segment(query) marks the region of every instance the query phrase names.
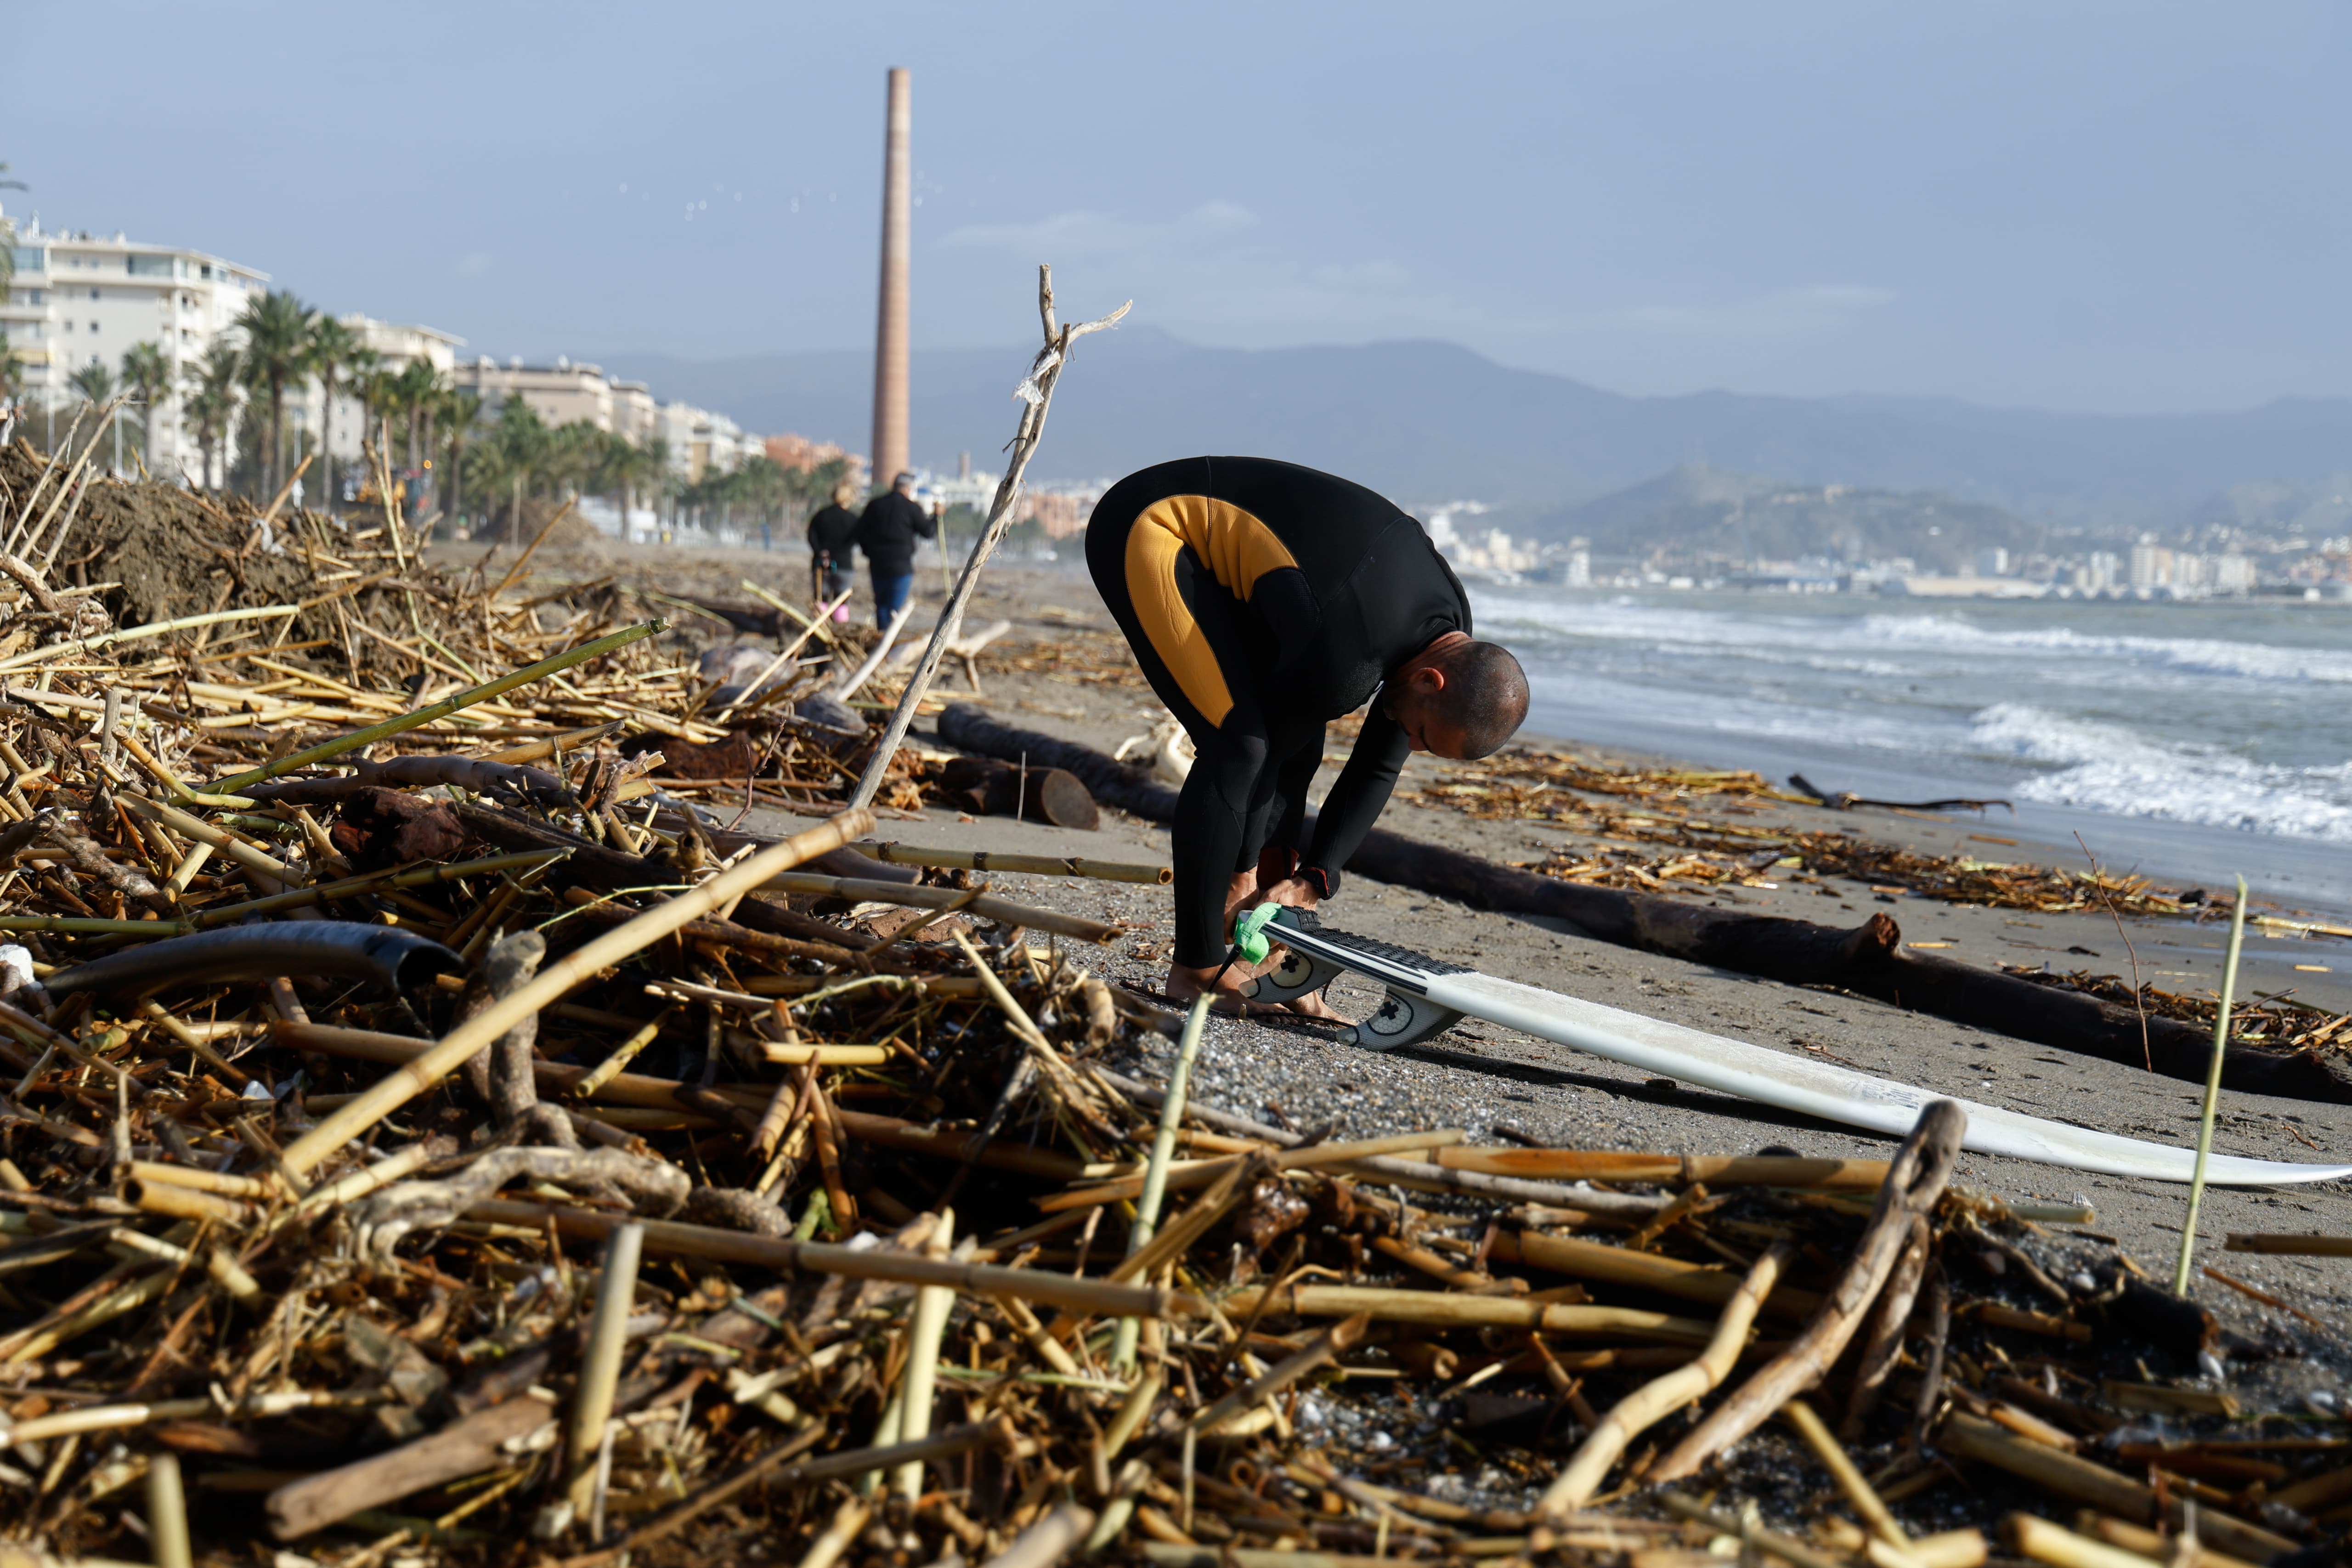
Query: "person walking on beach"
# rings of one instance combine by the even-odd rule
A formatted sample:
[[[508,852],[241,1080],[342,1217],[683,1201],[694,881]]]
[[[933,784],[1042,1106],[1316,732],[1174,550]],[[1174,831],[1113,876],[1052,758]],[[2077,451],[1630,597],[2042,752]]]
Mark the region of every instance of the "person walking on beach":
[[[914,556],[918,539],[929,539],[936,533],[936,525],[929,512],[913,498],[915,475],[905,471],[896,475],[891,489],[867,503],[856,531],[856,542],[867,558],[877,609],[877,624],[885,628],[906,605],[911,593]]]
[[[1085,540],[1088,570],[1153,689],[1191,735],[1197,752],[1172,821],[1176,941],[1166,989],[1174,1000],[1192,1001],[1214,980],[1221,994],[1234,993],[1250,975],[1237,963],[1219,977],[1235,914],[1262,900],[1311,909],[1338,891],[1342,868],[1378,818],[1410,752],[1469,761],[1496,751],[1525,721],[1529,689],[1517,660],[1501,646],[1473,640],[1468,597],[1418,522],[1373,491],[1334,476],[1263,458],[1202,457],[1160,464],[1122,479],[1095,506]],[[1371,701],[1353,752],[1305,837],[1306,794],[1321,759],[1325,724]],[[1295,1012],[1331,1016],[1318,996],[1289,1004]]]
[[[860,519],[849,507],[856,498],[857,486],[845,480],[834,488],[830,503],[810,517],[805,535],[812,552],[813,590],[818,606],[834,603],[851,588],[854,542]],[[834,612],[834,619],[844,623],[849,619],[845,603]]]

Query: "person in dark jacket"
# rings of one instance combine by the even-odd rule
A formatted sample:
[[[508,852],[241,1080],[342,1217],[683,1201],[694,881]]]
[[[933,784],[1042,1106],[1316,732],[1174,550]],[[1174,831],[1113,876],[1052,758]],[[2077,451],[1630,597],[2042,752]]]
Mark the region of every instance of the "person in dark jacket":
[[[886,627],[906,605],[910,595],[917,540],[935,537],[937,522],[914,498],[915,475],[903,471],[896,476],[891,489],[868,503],[858,523],[855,542],[866,557],[877,605],[877,625]]]
[[[1529,689],[1517,659],[1499,645],[1474,640],[1469,598],[1419,523],[1375,492],[1334,476],[1267,458],[1219,457],[1167,462],[1122,479],[1094,507],[1085,542],[1090,574],[1153,689],[1191,735],[1197,750],[1171,823],[1176,935],[1167,994],[1188,1002],[1211,986],[1232,993],[1254,972],[1223,963],[1235,912],[1265,900],[1310,910],[1339,891],[1341,870],[1378,819],[1409,752],[1473,760],[1500,748],[1527,715]],[[1307,831],[1306,793],[1321,760],[1326,723],[1370,704],[1351,755]],[[1294,1012],[1329,1016],[1311,994],[1289,1005]]]
[[[860,519],[849,507],[856,495],[856,485],[845,481],[834,488],[831,503],[810,517],[806,537],[812,552],[813,585],[817,605],[830,605],[851,589],[854,542]],[[835,620],[845,622],[849,616],[845,604],[833,614]]]

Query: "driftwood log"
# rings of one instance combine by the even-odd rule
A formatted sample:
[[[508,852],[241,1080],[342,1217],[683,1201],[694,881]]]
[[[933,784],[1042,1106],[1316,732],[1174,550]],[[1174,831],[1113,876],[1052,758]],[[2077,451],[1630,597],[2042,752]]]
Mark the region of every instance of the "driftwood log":
[[[1562,921],[1588,938],[1792,984],[1830,986],[2039,1044],[2202,1083],[2210,1064],[2212,1035],[2206,1026],[2151,1016],[2147,1020],[2146,1058],[2138,1015],[2096,998],[1933,955],[1905,951],[1898,923],[1883,911],[1853,930],[1558,880],[1376,828],[1345,868],[1348,872],[1445,898],[1475,909]],[[940,739],[968,752],[1066,770],[1084,783],[1097,801],[1152,820],[1171,819],[1178,795],[1146,773],[1085,746],[999,723],[972,704],[952,704],[938,721]],[[2352,1104],[2352,1069],[2311,1051],[2285,1054],[2232,1045],[2225,1054],[2222,1085],[2233,1091]]]
[[[1966,1114],[1952,1100],[1931,1101],[1895,1158],[1871,1217],[1835,1286],[1794,1340],[1686,1436],[1643,1478],[1647,1485],[1666,1485],[1688,1477],[1759,1426],[1790,1401],[1820,1383],[1855,1333],[1909,1247],[1920,1221],[1932,1215],[1949,1181],[1966,1129]]]
[[[294,1539],[361,1511],[495,1467],[506,1458],[504,1444],[527,1438],[556,1418],[553,1405],[528,1394],[458,1419],[439,1431],[370,1458],[290,1482],[270,1494],[267,1507],[272,1532],[279,1542]]]
[[[1065,769],[1012,764],[991,758],[953,758],[941,768],[936,786],[963,810],[977,815],[1013,816],[1066,828],[1091,831],[1098,827],[1099,812],[1083,783]]]

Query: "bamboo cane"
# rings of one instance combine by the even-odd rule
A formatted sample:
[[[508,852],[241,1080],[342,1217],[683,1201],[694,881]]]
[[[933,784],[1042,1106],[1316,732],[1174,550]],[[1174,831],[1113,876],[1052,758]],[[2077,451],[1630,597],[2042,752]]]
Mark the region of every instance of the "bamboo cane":
[[[299,613],[295,605],[276,605],[265,607],[219,611],[134,626],[79,640],[28,649],[0,659],[0,673],[83,654],[120,643],[145,639],[204,626],[254,619],[289,616]]]
[[[1359,1312],[1331,1326],[1297,1352],[1242,1387],[1229,1393],[1192,1418],[1187,1426],[1202,1436],[1213,1436],[1233,1416],[1257,1405],[1307,1375],[1334,1362],[1339,1354],[1357,1344],[1370,1326],[1370,1315]]]
[[[2277,1255],[2352,1257],[2352,1236],[2342,1237],[2311,1234],[2234,1233],[2227,1237],[2225,1251]]]
[[[332,1113],[284,1151],[284,1163],[299,1174],[314,1168],[345,1142],[455,1069],[476,1052],[604,968],[615,965],[740,892],[751,889],[783,868],[835,847],[873,825],[871,812],[852,810],[757,853],[693,889],[668,900],[586,943],[562,961],[541,968],[532,980],[460,1025],[431,1048]]]
[[[1205,1029],[1209,1000],[1204,995],[1194,1003],[1181,1039],[1148,1166],[1139,1189],[1136,1216],[1131,1225],[1128,1250],[1130,1257],[1150,1243],[1155,1231],[1180,1130],[1192,1071]],[[1122,1318],[1114,1333],[1110,1363],[1116,1372],[1133,1363],[1140,1326],[1139,1320]]]
[[[210,793],[233,795],[244,788],[323,762],[446,717],[471,706],[613,652],[668,629],[668,621],[656,619],[614,633],[383,722],[324,742],[216,784]],[[0,660],[0,670],[14,667],[7,661]]]
[[[919,1287],[909,1327],[909,1353],[900,1385],[901,1409],[899,1437],[905,1441],[919,1441],[929,1436],[935,1394],[940,1341],[956,1293],[950,1289],[937,1285]],[[943,1208],[924,1249],[927,1258],[944,1260],[950,1256],[954,1223],[953,1211]],[[894,1476],[894,1489],[911,1502],[921,1496],[923,1461],[910,1460],[900,1466]]]
[[[1725,1186],[1755,1185],[1873,1191],[1884,1183],[1889,1162],[1775,1156],[1694,1156],[1483,1146],[1449,1149],[1433,1161],[1443,1168],[1526,1178]]]
[[[1862,1514],[1873,1537],[1900,1550],[1911,1543],[1887,1508],[1820,1416],[1804,1399],[1791,1399],[1781,1410],[1857,1511]]]
[[[916,1285],[939,1285],[973,1295],[1020,1298],[1088,1315],[1199,1316],[1206,1307],[1196,1296],[1159,1288],[1110,1283],[1034,1269],[1011,1268],[887,1251],[774,1238],[676,1222],[642,1220],[646,1247],[656,1254],[740,1263],[787,1272],[797,1270]],[[551,1224],[563,1234],[602,1238],[625,1221],[606,1213],[567,1206],[485,1199],[467,1207],[467,1218],[544,1230]]]
[[[146,1480],[149,1531],[155,1568],[192,1568],[193,1559],[184,1486],[177,1454],[166,1450],[151,1457]]]
[[[2063,1568],[2147,1568],[2148,1558],[2124,1548],[2074,1533],[2055,1523],[2025,1512],[2011,1512],[2001,1526],[2004,1540],[2017,1556]]]
[[[586,1351],[582,1365],[566,1443],[566,1460],[572,1470],[567,1490],[576,1521],[586,1519],[594,1489],[596,1458],[614,1401],[645,1237],[643,1225],[624,1222],[614,1229],[607,1241]]]
[[[1717,1324],[1633,1309],[1552,1303],[1500,1297],[1476,1297],[1428,1290],[1312,1285],[1285,1287],[1276,1291],[1264,1310],[1276,1316],[1347,1317],[1364,1312],[1375,1321],[1445,1327],[1494,1326],[1588,1337],[1620,1338],[1677,1344],[1703,1344],[1713,1336]],[[1265,1288],[1252,1286],[1219,1300],[1220,1310],[1229,1318],[1241,1319],[1257,1310]]]
[[[1490,1259],[1519,1263],[1579,1279],[1599,1280],[1717,1307],[1727,1305],[1743,1289],[1738,1278],[1718,1268],[1580,1239],[1529,1233],[1498,1235],[1489,1253]],[[1767,1315],[1801,1320],[1819,1309],[1820,1294],[1777,1283],[1768,1293],[1761,1308]]]
[[[935,868],[1060,876],[1146,885],[1164,885],[1173,880],[1171,867],[1000,851],[929,848],[888,842],[877,843],[863,841],[847,846],[854,851],[885,863]]]
[[[1786,1243],[1777,1243],[1757,1260],[1726,1305],[1704,1352],[1696,1361],[1639,1388],[1609,1411],[1541,1497],[1536,1512],[1548,1518],[1582,1509],[1599,1490],[1607,1475],[1633,1438],[1654,1423],[1720,1385],[1737,1362],[1760,1305],[1770,1293],[1791,1253]]]
[[[2230,1024],[2244,928],[2248,889],[2243,877],[2237,878],[2237,897],[2234,904],[2216,1017],[2212,1052],[2203,1099],[2197,1151],[2172,1289],[2174,1296],[2187,1297],[2207,1169],[2214,1132],[2224,1059],[2231,1034]]]

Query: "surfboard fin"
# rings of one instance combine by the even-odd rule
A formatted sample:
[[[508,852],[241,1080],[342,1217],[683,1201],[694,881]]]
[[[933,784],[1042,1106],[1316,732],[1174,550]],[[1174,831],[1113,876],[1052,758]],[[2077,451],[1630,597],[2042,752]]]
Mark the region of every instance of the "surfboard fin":
[[[1338,964],[1302,953],[1297,948],[1285,948],[1281,961],[1274,969],[1242,987],[1242,994],[1253,1000],[1279,1004],[1287,1003],[1304,995],[1320,993],[1344,971]]]
[[[1370,1049],[1386,1051],[1420,1043],[1440,1034],[1465,1016],[1461,1012],[1436,1005],[1427,998],[1390,987],[1380,1009],[1343,1037]]]

